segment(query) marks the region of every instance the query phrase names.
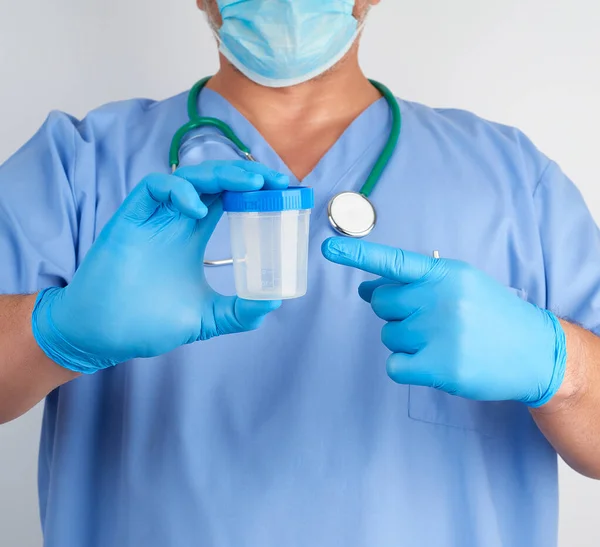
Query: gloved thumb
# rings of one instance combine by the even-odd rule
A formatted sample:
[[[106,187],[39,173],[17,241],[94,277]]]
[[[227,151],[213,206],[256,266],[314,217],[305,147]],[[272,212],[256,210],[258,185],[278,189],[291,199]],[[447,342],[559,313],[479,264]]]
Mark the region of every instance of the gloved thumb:
[[[219,334],[231,334],[252,331],[258,329],[263,322],[266,315],[280,307],[281,301],[257,301],[245,300],[238,297],[221,297],[216,300],[214,309],[215,323]]]

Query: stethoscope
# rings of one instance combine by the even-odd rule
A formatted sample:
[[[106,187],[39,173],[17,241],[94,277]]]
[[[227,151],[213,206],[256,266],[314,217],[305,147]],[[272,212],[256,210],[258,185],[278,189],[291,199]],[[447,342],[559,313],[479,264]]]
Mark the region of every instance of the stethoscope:
[[[371,80],[371,84],[382,94],[389,106],[392,116],[392,126],[388,140],[366,181],[359,192],[343,191],[333,196],[328,204],[328,218],[332,228],[342,235],[357,238],[366,237],[374,228],[377,221],[376,210],[369,198],[380,180],[399,143],[402,124],[402,118],[399,103],[391,91],[381,83]],[[173,172],[178,168],[180,161],[180,151],[184,137],[192,131],[206,127],[213,127],[220,131],[236,148],[240,155],[249,161],[256,161],[249,149],[226,123],[216,118],[200,116],[198,107],[200,94],[210,79],[206,77],[195,84],[188,95],[187,108],[189,121],[177,130],[172,140],[169,156],[170,165]],[[234,263],[232,259],[223,260],[205,260],[205,266],[221,266]]]

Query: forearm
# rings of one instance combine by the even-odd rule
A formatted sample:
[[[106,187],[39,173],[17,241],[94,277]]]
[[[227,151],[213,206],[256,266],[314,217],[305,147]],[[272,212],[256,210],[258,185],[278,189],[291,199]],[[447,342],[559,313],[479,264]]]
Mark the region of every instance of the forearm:
[[[600,479],[600,338],[585,330],[568,323],[562,322],[566,335],[568,360],[563,384],[555,396],[545,406],[531,411],[538,426],[563,459],[575,470],[589,477]]]
[[[34,339],[31,326],[31,315],[36,297],[37,296],[0,296],[0,423],[4,423],[20,416],[33,407],[55,388],[75,378],[76,374],[56,364],[46,357]]]

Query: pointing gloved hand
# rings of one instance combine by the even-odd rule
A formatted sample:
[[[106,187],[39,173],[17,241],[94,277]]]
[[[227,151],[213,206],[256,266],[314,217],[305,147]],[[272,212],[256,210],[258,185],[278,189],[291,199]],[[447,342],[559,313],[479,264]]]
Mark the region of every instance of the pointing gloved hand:
[[[462,262],[433,258],[380,245],[342,238],[333,238],[323,242],[323,255],[331,261],[378,275],[383,279],[363,283],[359,289],[360,296],[370,304],[376,315],[387,322],[382,331],[382,342],[393,352],[387,363],[388,375],[398,383],[432,387],[469,399],[487,401],[515,400],[533,407],[544,405],[556,394],[563,381],[567,360],[565,334],[559,321],[553,314],[524,301],[484,273]]]
[[[277,308],[280,302],[258,302],[220,295],[211,288],[205,278],[203,260],[207,244],[222,214],[222,205],[218,195],[223,191],[251,191],[263,188],[282,189],[288,186],[288,178],[257,163],[238,161],[234,162],[207,162],[198,166],[181,168],[172,175],[156,174],[148,176],[134,189],[99,235],[67,287],[46,289],[38,295],[32,318],[33,331],[38,344],[50,358],[63,367],[82,373],[91,373],[130,359],[162,355],[180,346],[220,335],[253,330],[259,327],[265,315]]]

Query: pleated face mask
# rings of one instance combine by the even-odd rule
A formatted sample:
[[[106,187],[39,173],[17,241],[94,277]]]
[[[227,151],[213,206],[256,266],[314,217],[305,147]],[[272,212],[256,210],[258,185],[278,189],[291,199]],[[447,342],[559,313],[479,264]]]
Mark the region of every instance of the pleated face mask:
[[[308,81],[324,73],[340,61],[348,52],[356,40],[360,31],[357,19],[353,16],[354,0],[217,0],[223,23],[218,32],[221,53],[239,70],[250,79],[261,85],[269,87],[288,87]]]

